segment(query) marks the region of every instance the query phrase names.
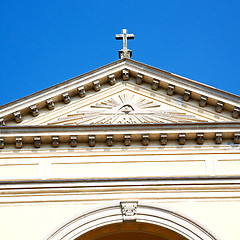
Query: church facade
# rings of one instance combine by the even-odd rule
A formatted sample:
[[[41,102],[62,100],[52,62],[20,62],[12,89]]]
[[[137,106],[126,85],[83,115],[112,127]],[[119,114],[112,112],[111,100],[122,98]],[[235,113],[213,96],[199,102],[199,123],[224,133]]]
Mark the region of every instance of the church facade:
[[[165,71],[134,61],[122,52],[118,53],[122,59],[24,98],[5,105],[0,108],[0,227],[0,239],[71,240],[150,239],[157,240],[236,240],[240,234],[238,219],[240,212],[240,157],[239,153],[240,135],[240,97]]]

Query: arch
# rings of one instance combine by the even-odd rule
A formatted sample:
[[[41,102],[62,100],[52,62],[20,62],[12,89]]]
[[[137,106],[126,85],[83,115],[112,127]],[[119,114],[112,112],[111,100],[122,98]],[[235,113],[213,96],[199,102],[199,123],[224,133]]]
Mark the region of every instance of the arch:
[[[79,216],[73,218],[61,226],[48,236],[45,240],[74,240],[78,237],[92,230],[111,224],[117,223],[121,223],[125,221],[136,221],[142,223],[146,223],[155,225],[163,227],[171,230],[178,233],[184,237],[190,240],[220,240],[209,231],[204,228],[199,224],[185,216],[169,209],[160,207],[159,206],[142,203],[134,202],[119,202],[121,203],[109,205],[92,210],[79,215]],[[128,204],[126,208],[124,208],[124,204]]]
[[[179,234],[169,229],[159,226],[151,224],[146,223],[132,222],[126,223],[122,223],[117,223],[108,225],[94,229],[82,235],[75,239],[76,240],[124,240],[132,240],[134,239],[141,240],[187,240],[186,238]]]

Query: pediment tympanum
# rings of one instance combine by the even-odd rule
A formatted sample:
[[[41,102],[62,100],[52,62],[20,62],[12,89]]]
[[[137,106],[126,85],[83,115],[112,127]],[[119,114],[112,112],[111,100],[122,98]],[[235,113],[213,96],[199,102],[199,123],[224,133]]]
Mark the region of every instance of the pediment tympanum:
[[[146,123],[154,123],[187,122],[201,122],[205,120],[177,109],[166,104],[155,101],[147,97],[133,92],[128,90],[124,90],[124,91],[109,97],[106,99],[96,103],[91,104],[84,108],[77,110],[72,113],[70,113],[66,116],[61,117],[54,121],[48,124],[65,124],[69,125],[74,124],[74,125],[83,124],[123,124]]]
[[[103,92],[90,96],[83,100],[81,99],[59,109],[57,109],[43,116],[39,119],[27,121],[22,123],[24,125],[70,125],[93,124],[128,124],[151,123],[168,123],[211,122],[220,121],[214,117],[214,115],[207,112],[199,112],[199,109],[184,103],[180,97],[170,97],[162,96],[146,89],[139,87],[137,87],[129,83],[120,83],[110,90],[107,89]]]
[[[240,97],[234,95],[194,81],[129,59],[122,59],[117,61],[44,90],[0,107],[0,126],[43,125],[91,124],[150,123],[210,122],[237,122],[240,116]]]

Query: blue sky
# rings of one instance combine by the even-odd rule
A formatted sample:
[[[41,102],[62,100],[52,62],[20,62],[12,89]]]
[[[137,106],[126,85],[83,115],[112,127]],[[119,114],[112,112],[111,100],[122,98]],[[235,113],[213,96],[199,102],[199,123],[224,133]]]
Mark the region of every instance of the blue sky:
[[[0,40],[0,65],[1,91],[0,105],[7,103],[46,88],[114,61],[118,59],[118,50],[122,48],[122,41],[115,41],[115,33],[121,33],[122,28],[127,28],[129,33],[135,33],[135,39],[129,41],[128,46],[133,52],[133,59],[144,63],[212,86],[235,94],[240,95],[240,63],[239,59],[240,53],[240,1],[236,0],[136,0],[122,1],[60,0],[2,0],[0,4],[0,25],[1,29]]]

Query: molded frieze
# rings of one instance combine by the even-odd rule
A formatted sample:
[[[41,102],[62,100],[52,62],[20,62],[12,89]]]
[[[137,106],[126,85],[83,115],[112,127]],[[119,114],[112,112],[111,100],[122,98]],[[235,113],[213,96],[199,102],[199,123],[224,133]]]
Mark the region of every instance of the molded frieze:
[[[215,109],[216,112],[221,113],[223,109],[224,103],[220,101],[218,101],[216,106]]]
[[[154,79],[153,78],[152,89],[156,91],[157,90],[158,90],[160,83],[160,81],[156,79]]]
[[[71,100],[68,92],[66,92],[62,94],[63,100],[65,104],[71,103],[70,102]]]
[[[240,144],[240,132],[236,132],[238,133],[234,133],[234,138],[233,139],[235,144]]]
[[[34,117],[38,116],[39,112],[38,108],[37,110],[37,105],[35,104],[31,106],[30,105],[30,110],[33,117]]]
[[[129,75],[129,70],[127,69],[123,69],[122,72],[122,77],[124,81],[130,80],[129,79],[130,76]]]
[[[142,145],[144,146],[148,146],[148,145],[150,141],[149,136],[149,134],[143,134],[142,137]]]
[[[16,143],[16,148],[22,148],[23,145],[23,141],[22,137],[16,137],[16,141],[15,145]]]
[[[0,120],[0,126],[5,126],[6,124],[6,123],[3,117],[1,117]]]
[[[124,145],[126,146],[130,146],[131,142],[131,135],[129,134],[125,134],[124,137]]]
[[[34,136],[34,143],[33,144],[35,148],[40,148],[41,146],[41,137],[40,136],[36,136],[35,138]]]
[[[47,106],[49,110],[53,110],[55,107],[55,105],[52,99],[51,98],[46,100]]]
[[[90,147],[94,147],[96,143],[95,135],[89,135],[88,139],[88,143]]]
[[[95,80],[94,82],[93,80],[93,86],[95,91],[100,91],[101,90],[101,86],[99,80]]]
[[[108,74],[108,80],[110,85],[112,85],[116,84],[116,79],[114,74],[110,74],[109,76]]]
[[[18,112],[14,112],[13,115],[15,119],[15,120],[17,123],[21,123],[22,121],[22,117],[20,111],[16,111]]]
[[[84,86],[81,86],[77,88],[79,93],[79,96],[82,98],[86,96],[86,92]]]
[[[240,112],[240,108],[238,107],[234,107],[233,114],[232,112],[232,117],[237,119],[238,117],[239,119]]]
[[[217,144],[221,144],[223,140],[222,133],[216,133],[215,136],[215,143]]]
[[[106,138],[106,145],[109,147],[113,145],[113,135],[107,135]]]
[[[168,87],[167,91],[167,95],[172,96],[173,95],[175,90],[175,86],[171,84],[169,84]]]
[[[59,136],[52,136],[52,146],[55,148],[59,147],[59,142],[60,144],[59,140]]]
[[[138,85],[141,85],[143,81],[143,74],[138,73],[137,75],[136,82]]]
[[[71,136],[70,137],[70,143],[71,147],[76,147],[78,142],[77,140],[77,136],[73,135]]]
[[[179,145],[184,145],[186,141],[186,134],[184,133],[180,133],[179,136],[178,141]]]
[[[164,134],[160,134],[160,144],[162,145],[166,145],[168,141],[167,139],[167,135],[165,132]]]
[[[183,95],[183,99],[184,101],[188,101],[190,99],[191,95],[191,91],[189,90],[185,90],[184,94]]]
[[[206,106],[207,101],[208,97],[202,95],[199,102],[199,106],[204,107]]]
[[[196,143],[200,145],[202,145],[204,142],[204,133],[197,133],[196,138]]]
[[[0,149],[3,149],[4,147],[4,138],[2,137],[0,137]]]

